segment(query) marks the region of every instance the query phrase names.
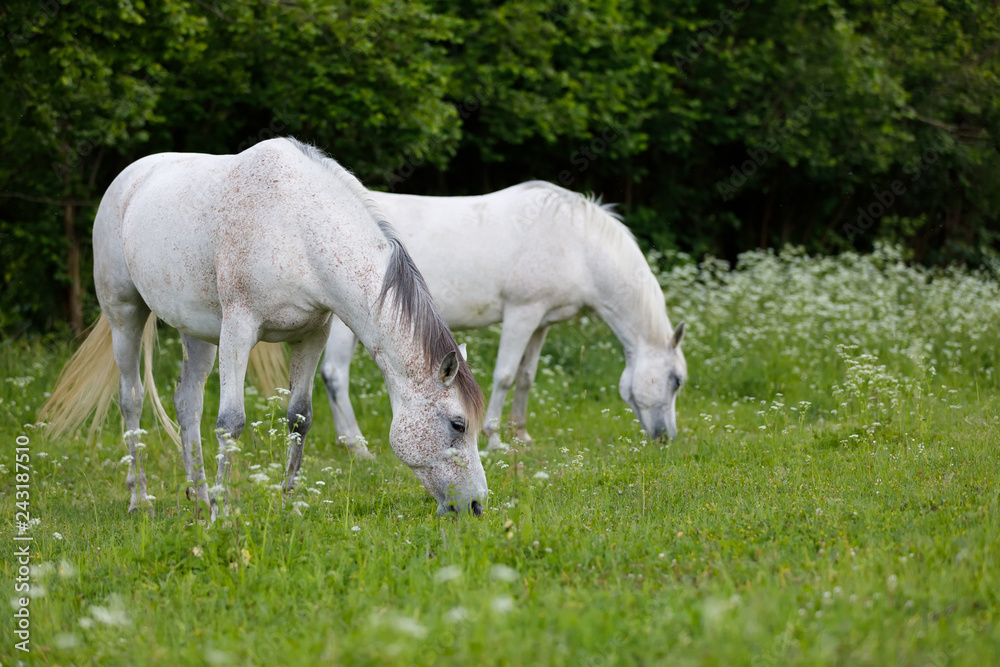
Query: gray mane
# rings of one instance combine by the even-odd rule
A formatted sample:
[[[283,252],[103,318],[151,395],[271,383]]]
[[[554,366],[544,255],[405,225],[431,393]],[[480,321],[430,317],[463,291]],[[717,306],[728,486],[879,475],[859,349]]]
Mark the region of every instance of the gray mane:
[[[394,297],[392,302],[395,325],[411,329],[415,338],[422,346],[424,355],[432,372],[436,372],[445,356],[450,352],[455,352],[460,366],[455,382],[467,414],[469,431],[476,434],[479,430],[485,405],[483,394],[464,358],[459,352],[456,341],[437,310],[422,275],[389,222],[381,219],[377,224],[393,250],[377,304],[380,311],[384,308],[391,291]]]
[[[445,356],[454,350],[458,358],[459,369],[455,382],[467,414],[468,428],[475,434],[480,427],[484,408],[483,393],[458,349],[456,341],[437,310],[422,275],[391,225],[371,198],[368,191],[355,176],[319,149],[291,138],[286,138],[307,157],[329,169],[362,200],[392,250],[376,307],[380,313],[386,305],[390,292],[393,294],[392,305],[395,326],[408,328],[420,345],[430,371],[436,373]]]

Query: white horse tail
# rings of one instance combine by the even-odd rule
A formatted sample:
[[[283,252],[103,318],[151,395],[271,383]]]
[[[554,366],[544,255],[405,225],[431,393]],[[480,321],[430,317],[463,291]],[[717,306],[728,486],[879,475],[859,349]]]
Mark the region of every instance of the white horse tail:
[[[161,402],[153,377],[153,351],[157,340],[156,335],[156,325],[157,319],[156,315],[151,313],[145,325],[141,341],[144,357],[144,381],[146,393],[149,395],[152,408],[157,420],[168,436],[179,447],[183,447],[178,425],[167,414]],[[94,423],[98,423],[96,417]]]
[[[48,434],[55,437],[78,429],[92,412],[96,412],[89,435],[93,435],[105,419],[112,399],[119,388],[120,376],[113,354],[111,328],[106,316],[102,313],[82,344],[60,373],[56,386],[49,398],[39,411],[38,420],[48,423]]]
[[[48,424],[47,434],[54,437],[78,430],[90,415],[94,416],[87,438],[93,438],[106,419],[111,402],[120,387],[120,374],[114,358],[111,328],[106,316],[102,313],[79,348],[72,356],[61,372],[51,396],[38,412],[38,420]],[[152,378],[152,352],[155,333],[155,316],[151,314],[144,329],[142,340],[146,353],[146,387],[151,396],[154,412],[170,438],[179,444],[180,438],[177,428],[165,413]]]
[[[283,344],[277,343],[269,343],[260,341],[252,349],[248,361],[248,368],[258,389],[264,397],[270,397],[277,394],[276,389],[280,387],[285,388],[289,387],[289,375],[288,362],[285,356]]]

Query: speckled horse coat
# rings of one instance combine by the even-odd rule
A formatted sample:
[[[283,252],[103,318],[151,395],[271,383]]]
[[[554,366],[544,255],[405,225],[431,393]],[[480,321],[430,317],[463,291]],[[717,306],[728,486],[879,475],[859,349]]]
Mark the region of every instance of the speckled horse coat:
[[[311,388],[334,313],[351,327],[374,357],[387,383],[393,414],[389,437],[392,447],[439,503],[439,511],[470,509],[478,514],[488,489],[476,445],[483,403],[482,393],[433,304],[423,280],[388,222],[356,178],[316,149],[289,139],[264,141],[236,156],[168,153],[149,156],[134,163],[115,179],[102,201],[94,225],[95,288],[110,329],[114,359],[121,373],[120,398],[132,459],[128,481],[132,494],[131,510],[145,501],[146,491],[137,434],[144,395],[139,374],[140,336],[151,313],[181,331],[184,353],[182,376],[175,398],[186,472],[198,499],[211,504],[213,520],[225,489],[231,457],[245,422],[243,387],[249,354],[257,341],[288,342],[291,348],[288,418],[291,439],[284,488],[292,490],[302,461],[303,442],[312,420]],[[221,393],[217,429],[220,446],[215,486],[207,487],[199,431],[204,383],[213,366],[218,345]]]
[[[680,347],[685,327],[671,328],[661,289],[630,232],[605,205],[547,182],[534,181],[482,196],[460,197],[425,197],[372,192],[376,204],[389,215],[425,278],[442,316],[452,329],[481,328],[502,321],[502,330],[484,428],[491,448],[502,447],[498,430],[504,402],[512,384],[515,390],[510,419],[518,437],[526,441],[527,401],[548,326],[571,317],[587,305],[606,321],[623,344],[626,365],[620,381],[620,392],[650,437],[676,436],[675,399],[686,376],[686,364]],[[349,328],[335,321],[321,368],[339,435],[357,454],[366,454],[348,396],[349,366],[355,341]]]

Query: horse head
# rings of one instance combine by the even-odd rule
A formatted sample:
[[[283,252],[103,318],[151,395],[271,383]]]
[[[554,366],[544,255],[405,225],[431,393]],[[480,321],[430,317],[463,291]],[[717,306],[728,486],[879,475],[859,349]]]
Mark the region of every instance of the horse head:
[[[687,376],[686,362],[680,346],[684,336],[685,326],[682,321],[668,340],[659,345],[641,345],[626,361],[626,367],[621,377],[619,387],[621,398],[630,405],[645,432],[653,439],[669,438],[674,439],[677,433],[675,404],[677,396]]]
[[[438,515],[470,511],[477,516],[482,513],[482,504],[488,492],[486,477],[478,452],[477,437],[482,418],[483,402],[482,393],[464,360],[453,350],[444,355],[435,373],[412,385],[414,390],[394,401],[390,442],[398,458],[412,469],[418,479],[439,504]],[[464,344],[459,348],[464,358]]]

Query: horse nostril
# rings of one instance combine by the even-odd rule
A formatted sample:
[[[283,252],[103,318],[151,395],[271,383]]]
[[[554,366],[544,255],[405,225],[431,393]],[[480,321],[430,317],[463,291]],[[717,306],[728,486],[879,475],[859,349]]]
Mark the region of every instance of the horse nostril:
[[[478,517],[482,515],[483,509],[479,501],[473,500],[471,504],[471,508],[474,515]]]

